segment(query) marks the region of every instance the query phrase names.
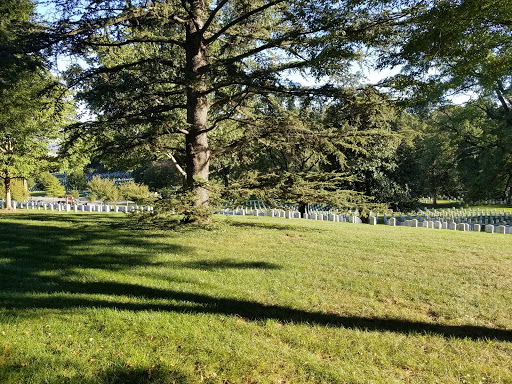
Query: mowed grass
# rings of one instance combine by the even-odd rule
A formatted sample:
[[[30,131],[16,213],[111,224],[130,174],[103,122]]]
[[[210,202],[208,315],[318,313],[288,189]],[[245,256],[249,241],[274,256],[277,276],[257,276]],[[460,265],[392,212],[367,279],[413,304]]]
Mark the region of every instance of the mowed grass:
[[[129,229],[126,217],[95,214],[47,214],[32,212],[0,215],[0,383],[394,383],[512,383],[512,235],[460,232],[453,231],[249,217],[221,217],[214,229],[148,230]]]

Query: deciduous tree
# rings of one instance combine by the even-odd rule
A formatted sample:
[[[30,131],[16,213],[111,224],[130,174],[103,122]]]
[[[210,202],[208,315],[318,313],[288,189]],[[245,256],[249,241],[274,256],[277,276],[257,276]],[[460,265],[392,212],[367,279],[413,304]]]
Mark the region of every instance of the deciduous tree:
[[[49,146],[60,137],[60,128],[68,116],[70,104],[65,100],[66,92],[47,68],[45,58],[38,54],[23,54],[21,47],[24,43],[19,40],[26,34],[30,35],[34,30],[38,30],[31,22],[33,7],[30,1],[6,1],[0,5],[1,20],[0,25],[0,46],[1,50],[0,81],[0,177],[4,183],[7,208],[11,208],[11,180],[16,179],[26,179],[42,171],[51,159],[49,155]]]

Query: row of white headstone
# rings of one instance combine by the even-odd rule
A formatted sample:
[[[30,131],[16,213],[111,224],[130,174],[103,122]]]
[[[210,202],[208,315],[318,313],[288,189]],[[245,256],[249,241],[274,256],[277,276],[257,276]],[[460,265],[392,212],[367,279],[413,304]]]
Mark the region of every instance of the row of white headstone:
[[[61,203],[33,202],[24,202],[12,201],[12,208],[15,210],[20,209],[39,210],[63,212],[94,212],[117,213],[124,213],[138,211],[140,212],[145,211],[152,211],[154,207],[148,206],[144,207],[135,205],[136,206],[93,204],[80,204],[76,205]],[[0,209],[4,209],[6,206],[5,200],[0,200]]]
[[[485,205],[490,205],[490,204],[494,205],[498,204],[503,205],[508,204],[510,200],[510,196],[506,199],[487,199],[478,203]],[[440,196],[438,200],[446,200],[452,203],[452,202],[456,203],[460,205],[465,202],[463,193],[460,197]],[[432,204],[434,200],[432,197],[421,197],[419,200],[427,204]],[[469,205],[476,205],[474,201],[469,201]]]
[[[384,213],[384,224],[394,226],[423,227],[437,229],[448,229],[462,231],[484,231],[490,233],[512,233],[512,213],[483,210],[458,210],[454,208],[443,211],[420,211],[412,214],[415,218],[408,214],[406,219],[399,211],[400,218],[393,216],[388,218]],[[291,219],[298,218],[336,222],[363,223],[356,210],[344,214],[336,211],[322,211],[312,210],[302,214],[298,210],[286,209],[258,209],[240,207],[235,209],[225,208],[216,213],[224,215],[244,215],[275,217]],[[152,211],[153,207],[114,205],[90,204],[73,205],[61,203],[32,202],[22,202],[12,201],[12,209],[23,209],[73,212],[98,212],[113,213],[139,211]],[[379,218],[379,213],[374,215],[370,214],[368,221],[370,225],[377,225]],[[5,201],[1,200],[0,205],[1,210],[5,207]],[[436,219],[431,219],[432,215]]]
[[[394,217],[389,218],[386,223],[391,226],[395,226],[399,225],[411,227],[421,227],[437,229],[447,229],[461,231],[473,231],[480,232],[483,228],[488,233],[500,233],[507,234],[512,233],[511,229],[512,227],[507,225],[494,225],[490,224],[484,225],[477,223],[472,224],[468,223],[458,223],[454,221],[449,222],[436,220],[436,221],[427,220],[421,221],[416,219],[406,220],[402,222],[399,221]]]
[[[304,213],[295,210],[283,209],[257,209],[242,207],[232,209],[227,207],[216,212],[219,214],[224,215],[255,216],[280,217],[290,219],[298,218],[336,222],[362,223],[361,218],[353,214],[342,214],[332,211],[312,211]]]
[[[416,218],[421,223],[426,221],[429,222],[438,222],[456,223],[448,227],[452,229],[455,224],[468,224],[472,230],[480,228],[477,225],[481,228],[492,225],[495,228],[502,226],[506,227],[506,231],[509,231],[512,224],[512,213],[509,212],[485,209],[486,210],[474,209],[454,209],[440,210],[432,210],[426,209],[423,211],[421,210],[412,214],[414,217],[409,214],[407,215],[409,220]],[[402,222],[405,221],[402,215],[399,213]],[[425,224],[419,224],[420,226]]]
[[[384,224],[395,226],[422,227],[436,229],[445,229],[461,231],[474,231],[478,232],[483,231],[490,233],[512,233],[512,226],[504,224],[498,225],[486,223],[485,225],[477,222],[466,222],[461,219],[439,220],[432,220],[413,218],[409,214],[407,219],[400,214],[400,219],[396,217],[392,216],[388,218],[384,214]],[[277,217],[290,219],[299,218],[337,222],[362,223],[361,218],[357,215],[357,211],[344,214],[337,212],[320,211],[316,212],[311,211],[303,214],[295,210],[275,209],[257,209],[242,207],[237,208],[224,208],[216,213],[224,215],[258,216]],[[367,222],[371,225],[377,225],[379,221],[379,213],[374,215],[370,214]],[[462,218],[465,210],[449,210],[452,215]],[[416,213],[412,214],[419,217]]]

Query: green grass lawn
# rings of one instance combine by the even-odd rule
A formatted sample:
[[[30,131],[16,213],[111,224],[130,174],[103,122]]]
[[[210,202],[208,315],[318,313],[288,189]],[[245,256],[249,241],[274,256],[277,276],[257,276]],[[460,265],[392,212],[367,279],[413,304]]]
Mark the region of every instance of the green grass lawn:
[[[454,231],[250,217],[220,217],[214,229],[148,230],[129,229],[123,225],[128,219],[124,215],[35,213],[0,214],[0,383],[400,383],[512,383],[512,235]]]

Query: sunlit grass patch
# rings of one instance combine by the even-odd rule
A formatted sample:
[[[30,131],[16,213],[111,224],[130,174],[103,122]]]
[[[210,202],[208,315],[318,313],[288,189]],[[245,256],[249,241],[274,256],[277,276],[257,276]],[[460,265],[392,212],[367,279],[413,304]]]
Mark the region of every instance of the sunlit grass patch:
[[[125,216],[90,215],[67,215],[34,213],[0,216],[0,383],[254,383],[441,382],[445,383],[512,382],[512,237],[503,235],[394,227],[249,217],[221,218],[215,229],[177,230],[139,230],[119,225]]]

